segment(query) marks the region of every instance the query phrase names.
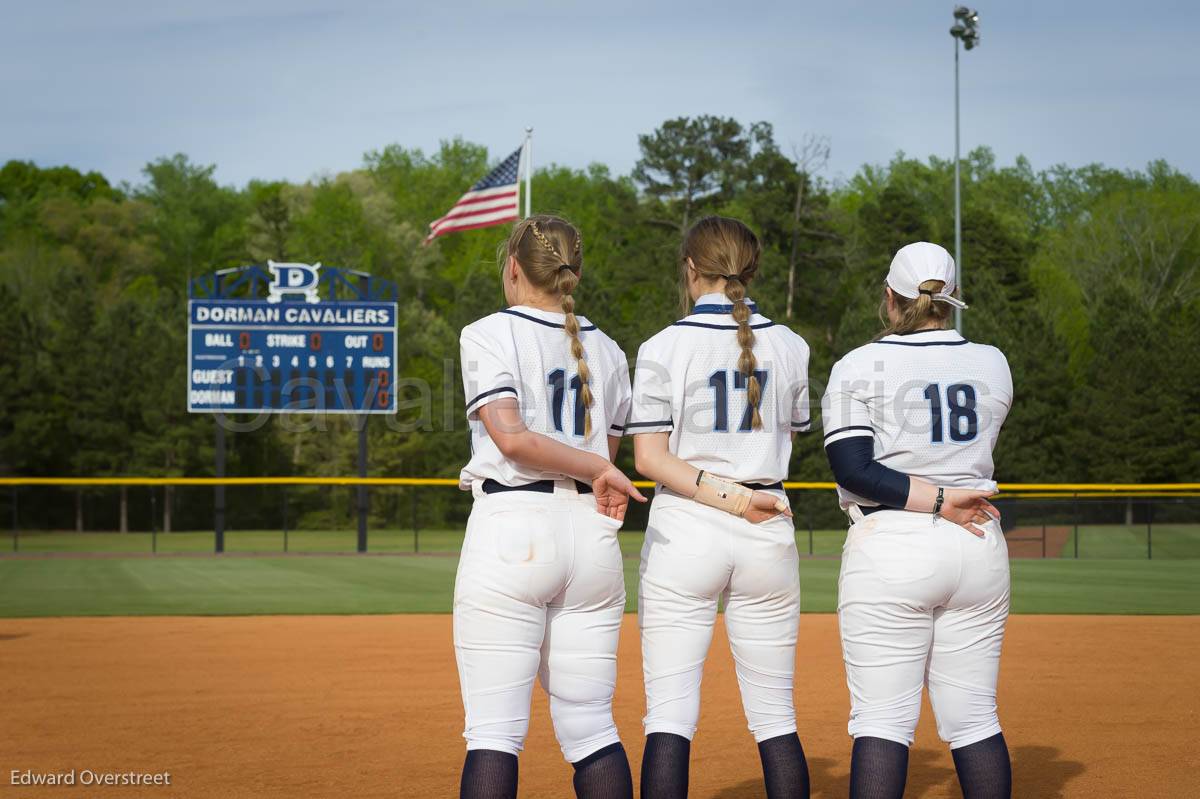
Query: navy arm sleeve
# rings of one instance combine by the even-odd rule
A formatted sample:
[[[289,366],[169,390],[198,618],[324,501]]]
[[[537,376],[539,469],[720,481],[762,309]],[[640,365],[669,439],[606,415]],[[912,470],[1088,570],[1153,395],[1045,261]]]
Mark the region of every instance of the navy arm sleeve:
[[[874,439],[869,436],[856,436],[832,442],[825,447],[827,456],[837,483],[850,492],[889,507],[903,509],[907,503],[910,483],[908,476],[880,464],[874,458]]]

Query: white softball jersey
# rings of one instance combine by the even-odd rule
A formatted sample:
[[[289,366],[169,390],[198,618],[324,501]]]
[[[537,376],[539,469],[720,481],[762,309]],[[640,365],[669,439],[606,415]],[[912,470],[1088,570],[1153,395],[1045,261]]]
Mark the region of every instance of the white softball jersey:
[[[490,749],[515,754],[523,748],[528,728],[532,687],[538,681],[547,693],[554,727],[564,758],[573,763],[619,740],[611,709],[616,676],[616,652],[625,600],[622,556],[616,535],[622,523],[598,513],[590,488],[562,475],[534,471],[504,458],[477,417],[480,407],[503,398],[516,398],[528,430],[608,458],[607,435],[621,435],[631,399],[628,366],[619,347],[585,318],[578,317],[593,396],[591,435],[586,437],[577,366],[561,314],[517,305],[468,325],[461,334],[462,371],[472,438],[472,457],[460,474],[460,484],[475,496],[456,576],[453,610],[454,641],[465,716],[464,736],[468,749]]]
[[[719,604],[724,599],[726,624],[748,728],[758,741],[794,732],[793,678],[800,607],[798,560],[791,518],[781,515],[758,525],[666,490],[657,490],[653,501],[641,554],[639,612],[647,709],[644,724],[645,733],[668,732],[692,739],[699,719],[701,679]],[[755,312],[749,320],[755,334],[756,371],[763,392],[759,408],[764,428],[753,431],[744,375],[736,369],[741,351],[729,300],[719,293],[699,297],[691,314],[654,336],[639,349],[628,434],[670,432],[669,451],[693,466],[742,483],[773,484],[786,478],[794,433],[810,430],[807,372],[809,350],[802,337]]]
[[[577,365],[563,326],[564,314],[523,306],[514,306],[483,318],[463,328],[460,340],[462,374],[471,433],[472,456],[460,475],[460,487],[469,491],[472,484],[489,478],[508,486],[564,477],[526,468],[504,458],[477,416],[480,407],[502,397],[516,398],[528,429],[574,447],[594,452],[608,459],[608,435],[622,436],[630,404],[630,381],[627,360],[618,345],[583,316],[577,317],[590,375],[589,386],[593,397],[591,437],[584,438],[584,413]]]
[[[901,335],[889,335],[851,351],[834,365],[822,403],[824,445],[855,436],[873,436],[875,459],[888,468],[946,487],[994,490],[992,451],[1013,400],[1012,378],[1006,358],[996,347],[969,342],[954,330],[930,330]],[[875,502],[838,487],[840,506],[877,506]]]
[[[752,301],[750,323],[755,335],[756,372],[762,391],[760,408],[762,430],[752,430],[745,375],[737,369],[740,352],[730,302],[722,293],[700,296],[690,315],[659,332],[640,347],[636,364],[633,403],[627,434],[670,432],[669,451],[695,467],[735,481],[770,484],[787,478],[792,434],[811,430],[807,373],[810,351],[803,337],[757,313]]]

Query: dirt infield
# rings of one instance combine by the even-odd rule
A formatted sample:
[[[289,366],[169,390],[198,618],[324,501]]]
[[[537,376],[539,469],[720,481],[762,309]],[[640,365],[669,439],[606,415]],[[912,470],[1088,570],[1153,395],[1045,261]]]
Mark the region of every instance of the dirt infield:
[[[438,797],[454,795],[462,753],[460,704],[447,615],[337,617],[191,617],[0,620],[0,796],[93,797]],[[1194,796],[1195,739],[1200,735],[1200,617],[1017,616],[1010,623],[1001,680],[1001,715],[1014,759],[1016,797]],[[796,699],[816,797],[846,796],[849,743],[845,733],[847,701],[834,616],[806,615],[802,619]],[[726,639],[719,630],[706,674],[703,717],[694,748],[692,797],[761,797],[757,753],[742,718]],[[537,692],[529,741],[521,762],[522,797],[569,797],[570,772],[554,744],[544,696]],[[950,758],[938,740],[926,705],[912,759],[907,797],[958,796]],[[635,618],[625,617],[616,712],[636,774],[640,760],[641,679]],[[11,771],[57,772],[69,770],[171,772],[171,787],[11,787]]]

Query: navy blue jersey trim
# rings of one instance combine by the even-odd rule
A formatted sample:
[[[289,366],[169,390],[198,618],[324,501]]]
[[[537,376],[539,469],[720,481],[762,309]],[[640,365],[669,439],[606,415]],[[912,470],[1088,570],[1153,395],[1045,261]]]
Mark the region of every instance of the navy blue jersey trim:
[[[619,431],[623,432],[625,429],[625,427],[620,425],[615,424],[611,424],[613,425],[610,425],[610,429]]]
[[[673,420],[669,419],[667,420],[644,422],[628,422],[625,429],[630,429],[640,427],[665,426],[673,426]]]
[[[831,431],[825,434],[823,438],[828,438],[836,434],[850,430],[865,430],[874,433],[874,428],[870,426],[853,425],[851,426],[845,426]]]
[[[969,344],[970,342],[964,338],[956,341],[939,341],[921,342],[891,341],[881,340],[871,343],[916,347],[939,346],[952,346]]]
[[[695,306],[692,310],[691,314],[728,314],[732,313],[733,305],[703,304]],[[751,313],[757,313],[757,307],[755,302],[749,302],[747,304]]]
[[[501,313],[511,315],[546,326],[559,329],[564,329],[564,325],[560,323],[556,323],[541,319],[510,309],[502,309]],[[596,324],[588,324],[590,325],[580,326],[580,331],[589,331],[596,330]]]
[[[511,392],[514,396],[518,395],[516,389],[511,387],[502,387],[486,391],[478,395],[466,404],[466,408],[469,409],[480,400],[488,396],[506,392]]]
[[[739,325],[719,325],[681,320],[673,323],[673,326],[685,326],[709,329],[722,330],[730,330],[735,331],[739,329]],[[768,322],[750,325],[751,329],[760,329],[772,327],[776,323],[768,321]]]

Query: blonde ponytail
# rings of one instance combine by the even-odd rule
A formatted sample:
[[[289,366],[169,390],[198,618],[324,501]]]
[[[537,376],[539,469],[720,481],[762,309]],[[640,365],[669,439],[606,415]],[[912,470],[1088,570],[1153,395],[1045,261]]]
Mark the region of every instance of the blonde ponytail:
[[[593,403],[593,398],[590,386],[590,371],[586,360],[584,347],[579,337],[580,326],[574,311],[575,301],[572,293],[580,280],[570,269],[562,268],[558,278],[558,288],[562,297],[562,310],[565,316],[564,328],[571,341],[571,353],[576,360],[578,377],[580,382],[580,399],[585,409],[584,430],[584,438],[590,438],[592,430],[591,408]]]
[[[732,303],[732,317],[738,326],[737,339],[741,349],[737,366],[739,372],[746,377],[747,400],[752,412],[751,427],[755,430],[761,430],[763,425],[759,407],[761,400],[761,387],[756,373],[757,363],[753,348],[755,341],[755,336],[750,324],[751,311],[745,300],[746,291],[740,275],[726,276],[725,285],[725,295]]]
[[[930,327],[930,322],[937,322],[937,329],[944,329],[951,314],[953,308],[945,302],[934,302],[932,296],[942,291],[945,285],[941,280],[926,280],[919,285],[919,292],[916,298],[904,297],[893,291],[893,300],[901,318],[893,324],[887,314],[888,300],[886,287],[880,307],[880,317],[885,327],[881,335],[906,334]]]
[[[682,289],[686,297],[688,266],[707,279],[725,279],[725,297],[732,303],[732,316],[737,325],[737,340],[741,349],[736,369],[746,378],[747,400],[752,410],[751,429],[760,430],[764,427],[760,411],[762,388],[756,373],[757,361],[754,352],[755,336],[750,323],[751,311],[746,299],[746,286],[756,276],[762,247],[752,230],[739,220],[710,215],[698,221],[686,232],[680,251]]]
[[[579,398],[585,409],[583,437],[590,438],[592,431],[591,409],[594,401],[590,383],[590,370],[587,363],[585,349],[579,336],[580,325],[576,316],[573,292],[579,284],[582,264],[581,235],[573,225],[558,217],[546,215],[539,215],[525,219],[516,225],[507,245],[507,254],[514,257],[530,282],[539,289],[556,293],[561,296],[561,307],[564,314],[564,329],[570,340],[571,355],[575,358],[580,385]],[[571,253],[565,258],[561,253]]]

